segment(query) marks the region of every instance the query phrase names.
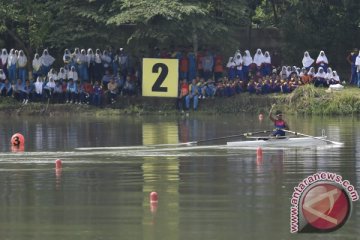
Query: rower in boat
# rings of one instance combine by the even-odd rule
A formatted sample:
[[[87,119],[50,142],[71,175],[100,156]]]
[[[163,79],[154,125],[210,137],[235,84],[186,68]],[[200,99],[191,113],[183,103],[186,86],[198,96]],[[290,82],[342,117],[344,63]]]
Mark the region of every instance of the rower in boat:
[[[270,110],[269,115],[269,119],[273,122],[275,126],[275,130],[273,131],[272,136],[279,137],[284,137],[285,135],[285,131],[283,130],[289,130],[289,127],[287,123],[282,117],[282,112],[279,110],[276,111],[275,116],[275,118],[272,113],[272,112],[275,105],[272,105],[272,107]]]

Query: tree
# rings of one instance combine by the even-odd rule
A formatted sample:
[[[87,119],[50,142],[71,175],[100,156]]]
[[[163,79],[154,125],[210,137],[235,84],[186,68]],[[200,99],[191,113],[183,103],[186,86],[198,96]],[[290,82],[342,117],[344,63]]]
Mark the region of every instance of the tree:
[[[25,51],[26,55],[31,56],[33,52],[33,50],[43,46],[44,40],[49,32],[49,24],[51,17],[49,13],[45,11],[38,11],[46,1],[34,0],[10,1],[0,0],[0,5],[2,6],[0,9],[0,33],[6,34],[11,39],[22,49]]]

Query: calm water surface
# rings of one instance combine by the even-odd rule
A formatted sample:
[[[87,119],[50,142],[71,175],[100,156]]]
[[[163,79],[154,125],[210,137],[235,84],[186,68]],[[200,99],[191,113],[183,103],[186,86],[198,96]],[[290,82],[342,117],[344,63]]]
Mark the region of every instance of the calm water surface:
[[[293,130],[319,136],[323,128],[331,140],[345,142],[342,148],[316,149],[264,149],[262,159],[257,158],[256,151],[225,147],[226,140],[205,142],[195,146],[179,146],[170,144],[214,138],[251,131],[271,129],[271,124],[266,119],[261,123],[255,115],[190,117],[160,117],[72,118],[0,118],[0,188],[0,240],[42,240],[143,239],[165,240],[218,239],[358,239],[360,219],[359,203],[354,201],[352,214],[347,223],[338,231],[327,234],[291,234],[289,229],[290,201],[293,189],[304,177],[319,171],[330,171],[340,174],[358,189],[360,182],[359,148],[360,142],[359,118],[310,118],[288,117],[288,122]],[[26,139],[24,152],[11,149],[10,140],[14,132],[21,132]],[[159,193],[158,206],[150,206],[149,194],[152,190]],[[59,158],[63,160],[62,171],[55,171],[54,161]],[[112,149],[94,149],[98,147],[120,147],[124,148]],[[85,150],[76,148],[95,148]]]

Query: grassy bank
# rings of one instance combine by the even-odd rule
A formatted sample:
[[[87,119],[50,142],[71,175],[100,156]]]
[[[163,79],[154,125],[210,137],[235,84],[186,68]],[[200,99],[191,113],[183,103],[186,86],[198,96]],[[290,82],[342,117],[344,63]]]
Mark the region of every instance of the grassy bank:
[[[272,104],[276,103],[278,107],[286,112],[293,114],[324,115],[351,115],[360,113],[360,89],[353,87],[347,87],[343,91],[335,92],[327,92],[326,89],[318,88],[309,85],[297,89],[293,93],[289,94],[250,95],[246,93],[227,98],[203,99],[199,100],[199,107],[198,114],[226,114],[230,113],[234,114],[243,112],[256,113],[267,112]],[[3,115],[37,115],[52,116],[68,114],[80,114],[94,116],[134,114],[178,114],[179,112],[176,108],[176,99],[162,98],[128,97],[120,97],[116,104],[110,105],[100,108],[87,105],[65,104],[31,103],[23,105],[11,98],[0,98],[0,110]]]

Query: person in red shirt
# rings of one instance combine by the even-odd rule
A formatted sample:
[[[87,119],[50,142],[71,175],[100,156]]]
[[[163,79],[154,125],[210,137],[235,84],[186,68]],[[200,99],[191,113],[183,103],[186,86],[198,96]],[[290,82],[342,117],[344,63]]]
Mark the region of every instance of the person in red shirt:
[[[179,62],[179,78],[182,79],[187,79],[187,76],[189,68],[189,61],[185,52],[184,53],[183,51],[182,56]]]
[[[183,111],[184,109],[186,96],[189,94],[189,85],[187,81],[188,80],[184,78],[181,83],[180,86],[180,93],[178,99],[178,104],[177,102],[178,108],[178,109]]]

